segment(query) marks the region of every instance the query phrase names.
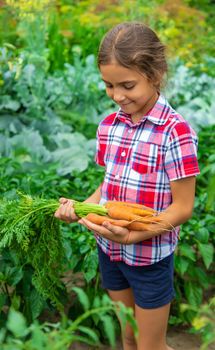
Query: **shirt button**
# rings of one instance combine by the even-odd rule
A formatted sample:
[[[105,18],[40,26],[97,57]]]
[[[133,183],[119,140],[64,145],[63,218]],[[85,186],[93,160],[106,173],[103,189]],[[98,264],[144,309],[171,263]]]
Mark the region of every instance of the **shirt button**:
[[[131,127],[128,131],[128,133],[132,133],[133,131],[133,129]]]
[[[121,154],[122,157],[125,157],[126,153],[124,150]]]
[[[119,174],[116,174],[115,177],[115,179],[119,179],[120,178]]]

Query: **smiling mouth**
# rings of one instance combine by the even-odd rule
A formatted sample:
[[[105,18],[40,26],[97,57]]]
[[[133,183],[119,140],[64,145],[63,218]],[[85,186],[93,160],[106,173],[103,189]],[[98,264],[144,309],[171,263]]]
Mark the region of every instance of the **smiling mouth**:
[[[128,102],[130,103],[121,104],[119,105],[123,107],[131,104],[133,102]]]

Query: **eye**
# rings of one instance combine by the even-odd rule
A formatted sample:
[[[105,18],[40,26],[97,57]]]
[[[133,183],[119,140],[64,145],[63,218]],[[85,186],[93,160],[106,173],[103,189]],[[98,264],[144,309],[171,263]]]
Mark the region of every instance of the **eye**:
[[[133,89],[135,85],[134,84],[130,85],[126,84],[128,85],[124,85],[124,88],[127,90]]]
[[[110,89],[111,88],[113,87],[111,84],[105,83],[106,88]]]

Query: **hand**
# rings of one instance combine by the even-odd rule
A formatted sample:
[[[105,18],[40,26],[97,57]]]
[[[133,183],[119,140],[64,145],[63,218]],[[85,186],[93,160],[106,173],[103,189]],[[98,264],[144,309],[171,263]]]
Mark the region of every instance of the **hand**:
[[[126,228],[113,225],[107,221],[102,224],[104,225],[97,225],[84,218],[83,218],[77,221],[88,229],[92,231],[96,234],[100,236],[108,239],[117,243],[126,244],[132,244],[129,240],[130,236],[130,231]]]
[[[65,198],[60,198],[59,200],[60,204],[59,208],[57,210],[54,215],[56,218],[61,220],[67,223],[70,223],[75,222],[79,220],[79,217],[75,214],[73,206],[73,200]]]

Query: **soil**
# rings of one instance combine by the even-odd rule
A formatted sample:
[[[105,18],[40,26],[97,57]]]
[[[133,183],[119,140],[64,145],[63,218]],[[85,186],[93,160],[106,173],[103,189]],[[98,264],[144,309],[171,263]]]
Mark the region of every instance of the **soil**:
[[[182,330],[178,328],[172,328],[168,330],[167,339],[167,344],[175,350],[200,350],[201,344],[200,338],[196,335],[190,334],[185,330]],[[71,346],[70,350],[98,350],[96,349],[105,350],[113,350],[113,349],[108,346],[103,346],[100,348],[91,347],[87,345],[76,343]],[[121,342],[119,340],[116,347],[114,350],[118,350],[122,350]],[[209,350],[215,350],[215,345],[211,345],[208,349]]]

